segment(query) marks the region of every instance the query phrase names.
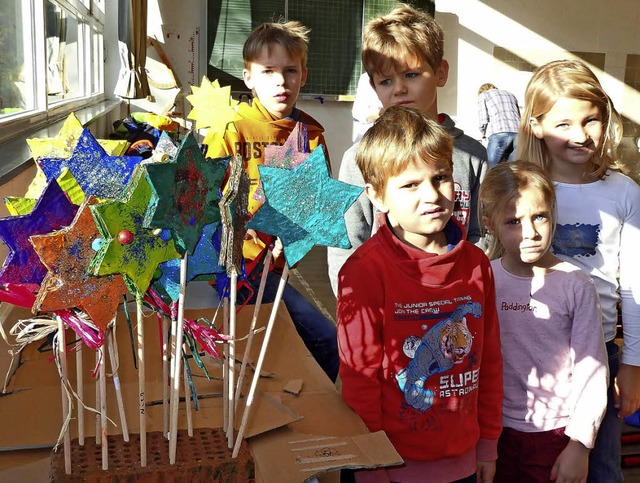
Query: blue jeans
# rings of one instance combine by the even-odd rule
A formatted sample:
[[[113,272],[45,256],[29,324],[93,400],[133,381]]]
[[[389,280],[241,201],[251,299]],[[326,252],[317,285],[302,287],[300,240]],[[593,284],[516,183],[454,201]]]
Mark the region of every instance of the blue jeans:
[[[517,133],[496,133],[489,136],[487,146],[487,151],[488,163],[490,168],[494,166],[504,159],[508,159],[510,161],[514,160],[517,141]]]
[[[337,341],[337,332],[335,324],[325,316],[310,302],[292,286],[288,282],[283,291],[282,299],[290,315],[298,334],[311,354],[333,383],[338,376],[339,360]],[[262,303],[270,303],[274,301],[281,277],[277,273],[269,272],[263,295]],[[260,281],[260,276],[248,280],[253,287],[254,293],[249,302],[254,304]],[[237,299],[242,300],[240,292]]]
[[[622,421],[617,415],[613,399],[613,385],[619,370],[619,349],[613,340],[606,343],[607,349],[610,377],[607,408],[605,415],[600,427],[594,447],[590,454],[589,463],[588,483],[618,483],[622,481],[621,460],[621,443]]]

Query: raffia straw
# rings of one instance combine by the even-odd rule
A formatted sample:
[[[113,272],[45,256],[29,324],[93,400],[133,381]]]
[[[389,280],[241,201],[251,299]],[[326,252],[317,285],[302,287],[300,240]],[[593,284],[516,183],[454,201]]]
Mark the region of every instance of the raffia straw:
[[[191,403],[191,395],[192,397],[191,388],[189,382],[188,370],[187,366],[186,353],[186,344],[183,344],[183,353],[185,357],[184,366],[184,388],[186,408],[187,427],[188,435],[189,437],[193,437],[193,425]]]
[[[178,304],[178,313],[177,326],[175,334],[175,340],[176,354],[173,364],[174,375],[171,396],[171,418],[169,444],[169,459],[171,465],[175,464],[177,449],[179,395],[181,371],[181,358],[179,355],[183,342],[184,310],[184,302],[186,290],[186,284],[188,261],[188,253],[185,253],[180,264],[180,286]]]
[[[247,337],[247,341],[242,359],[242,362],[236,388],[235,408],[236,410],[239,403],[242,387],[251,348],[256,325],[264,293],[272,255],[272,250],[269,248],[265,256],[264,265],[254,308],[252,319]]]
[[[119,364],[119,359],[116,342],[115,332],[116,328],[114,319],[107,330],[107,335],[106,342],[108,346],[108,350],[112,374],[111,375],[115,389],[120,421],[121,431],[125,442],[129,442],[129,435],[121,387],[118,370]]]
[[[246,400],[244,412],[235,443],[232,454],[233,459],[238,456],[240,448],[251,410],[260,374],[267,350],[273,328],[284,289],[287,281],[289,270],[288,264],[285,264],[278,287],[269,319],[258,359],[256,365],[250,388]]]

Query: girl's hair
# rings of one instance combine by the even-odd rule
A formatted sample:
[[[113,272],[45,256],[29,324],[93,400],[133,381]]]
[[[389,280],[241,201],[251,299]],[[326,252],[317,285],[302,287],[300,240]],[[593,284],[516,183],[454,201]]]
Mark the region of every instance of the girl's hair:
[[[478,95],[479,95],[489,90],[497,89],[498,88],[494,85],[490,83],[486,83],[481,85],[478,91]]]
[[[407,4],[401,3],[388,14],[372,19],[364,26],[362,48],[362,63],[371,79],[375,73],[384,75],[394,70],[399,65],[403,66],[412,56],[415,60],[428,62],[434,71],[442,63],[444,52],[444,36],[442,28],[430,15]]]
[[[523,191],[530,189],[538,192],[548,205],[552,226],[556,225],[556,204],[555,189],[552,181],[539,165],[528,161],[501,162],[488,171],[481,184],[479,192],[479,198],[481,225],[483,225],[482,217],[486,217],[490,226],[496,231],[507,204],[518,198]],[[504,248],[496,234],[488,237],[490,243],[486,253],[490,259],[497,259],[504,255]]]
[[[543,65],[536,70],[529,82],[525,94],[525,105],[520,125],[516,158],[527,159],[540,164],[545,170],[549,170],[551,159],[544,140],[538,139],[533,133],[530,120],[536,118],[539,122],[553,106],[558,99],[562,97],[588,101],[597,107],[601,113],[603,126],[603,136],[601,148],[592,158],[596,169],[592,174],[599,179],[603,178],[608,168],[619,169],[616,149],[622,137],[622,121],[610,98],[604,91],[596,76],[581,60],[559,60]]]
[[[302,67],[306,67],[308,52],[308,35],[311,30],[298,21],[279,22],[268,22],[260,25],[253,29],[245,41],[243,47],[243,59],[245,68],[249,69],[251,64],[261,55],[264,48],[270,49],[276,45],[283,47],[288,54],[293,58],[300,58]]]
[[[453,140],[451,136],[435,121],[426,114],[416,109],[399,106],[391,106],[384,113],[363,136],[358,146],[356,157],[356,164],[362,173],[365,183],[371,184],[375,191],[383,195],[389,177],[396,176],[406,169],[409,164],[419,159],[428,164],[434,164],[445,161],[452,167]]]

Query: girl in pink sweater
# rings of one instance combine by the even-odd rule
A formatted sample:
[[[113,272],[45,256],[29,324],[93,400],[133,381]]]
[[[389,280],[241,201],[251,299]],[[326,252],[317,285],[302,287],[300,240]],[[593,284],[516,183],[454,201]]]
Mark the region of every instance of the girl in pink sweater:
[[[494,273],[503,362],[503,431],[499,441],[495,482],[536,481],[576,482],[586,480],[589,457],[606,407],[608,371],[598,298],[592,279],[574,265],[562,261],[549,252],[556,220],[556,204],[553,184],[541,168],[529,162],[500,163],[487,174],[480,189],[482,219],[492,237],[489,253]]]

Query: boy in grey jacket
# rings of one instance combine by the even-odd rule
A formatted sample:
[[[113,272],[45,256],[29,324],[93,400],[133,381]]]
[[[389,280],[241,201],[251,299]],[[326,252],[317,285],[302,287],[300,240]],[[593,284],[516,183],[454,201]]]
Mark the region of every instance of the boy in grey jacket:
[[[372,19],[365,27],[362,48],[362,61],[384,109],[396,104],[419,109],[438,121],[453,138],[453,176],[455,184],[456,200],[453,216],[465,227],[468,241],[482,245],[482,231],[479,225],[477,200],[480,184],[487,168],[487,151],[479,142],[464,134],[447,114],[439,114],[437,108],[437,88],[445,86],[448,76],[448,62],[443,59],[443,31],[439,24],[429,15],[410,6],[401,4],[385,16]],[[352,249],[328,248],[329,278],[335,295],[337,289],[338,273],[347,258],[377,230],[374,208],[364,193],[344,215]],[[355,144],[344,153],[338,179],[359,186],[365,186],[363,178],[355,162],[355,155],[359,144]]]

